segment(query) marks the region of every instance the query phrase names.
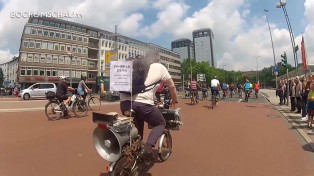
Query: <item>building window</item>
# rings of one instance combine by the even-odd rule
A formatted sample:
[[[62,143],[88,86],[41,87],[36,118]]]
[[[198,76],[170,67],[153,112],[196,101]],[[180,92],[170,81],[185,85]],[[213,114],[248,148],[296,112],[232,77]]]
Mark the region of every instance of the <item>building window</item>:
[[[31,28],[30,27],[26,27],[24,31],[24,34],[30,34],[31,32]]]
[[[52,55],[47,55],[46,63],[52,63]]]
[[[73,39],[72,38],[71,34],[67,34],[67,39],[69,40]]]
[[[38,20],[38,24],[44,25],[43,24],[43,20]]]
[[[59,56],[59,64],[64,64],[64,56]]]
[[[83,59],[82,60],[82,66],[86,66],[87,64],[87,60]]]
[[[83,40],[83,39],[80,35],[78,38],[79,43],[80,42],[84,41]]]
[[[77,40],[77,36],[75,35],[73,35],[72,38],[75,42]]]
[[[47,47],[48,43],[46,42],[42,42],[41,49],[45,49],[46,50],[48,46]]]
[[[33,42],[35,41],[31,40],[29,42],[29,48],[34,48],[35,43]]]
[[[83,76],[87,76],[87,72],[86,71],[82,71],[81,74]]]
[[[53,77],[57,77],[57,70],[52,70],[52,75]]]
[[[53,38],[55,34],[55,32],[54,31],[50,31],[50,35],[49,36]]]
[[[64,44],[60,44],[60,51],[64,51],[65,49],[65,45]]]
[[[54,50],[59,51],[59,44],[58,43],[54,43]]]
[[[61,36],[62,39],[66,39],[66,34],[62,33]]]
[[[88,43],[88,38],[86,37],[84,37],[84,42],[87,43]]]
[[[53,50],[53,43],[49,42],[48,45],[48,50]]]
[[[39,74],[39,73],[38,69],[33,69],[33,76],[38,76]]]
[[[76,71],[76,78],[81,78],[81,71]]]
[[[64,70],[64,76],[66,77],[70,77],[70,71],[66,70],[65,72]]]
[[[87,48],[83,48],[83,54],[87,54]]]
[[[61,76],[65,76],[63,74],[63,70],[58,70],[58,74],[59,78]]]
[[[51,77],[51,70],[50,69],[46,69],[46,75],[47,77]]]
[[[76,57],[73,57],[72,60],[71,64],[74,65],[76,65]]]
[[[26,71],[25,67],[21,67],[20,72],[20,74],[21,76],[25,76],[26,75]]]
[[[88,73],[88,79],[92,79],[96,77],[95,73]]]
[[[34,62],[39,62],[39,56],[40,58],[39,54],[34,54]]]
[[[58,32],[56,32],[55,35],[56,38],[60,38],[60,33]]]
[[[39,73],[41,77],[42,76],[45,76],[45,69],[40,69]]]
[[[45,54],[41,54],[40,61],[40,63],[45,63],[46,61],[46,55]]]
[[[66,50],[69,52],[71,52],[71,45],[66,45]]]
[[[53,64],[58,64],[58,56],[54,55],[53,58]]]
[[[76,46],[72,46],[72,52],[75,53],[76,53]]]
[[[36,49],[41,49],[41,41],[36,41]]]
[[[27,61],[27,54],[26,53],[22,53],[21,56],[21,61],[23,62]]]
[[[60,28],[66,29],[65,28],[65,24],[61,23]]]
[[[77,49],[77,53],[80,53],[78,54],[82,53],[82,47],[78,47]]]
[[[28,48],[29,46],[29,41],[27,40],[23,40],[23,47]]]
[[[41,29],[37,29],[37,35],[42,36],[43,34],[43,30]]]
[[[26,73],[27,76],[32,76],[32,69],[31,68],[27,68]]]
[[[61,23],[55,23],[55,27],[59,28],[60,24]]]
[[[49,33],[49,31],[48,30],[44,30],[43,35],[44,33],[44,36],[48,37]]]
[[[27,57],[27,62],[33,62],[33,54],[28,54]]]
[[[36,28],[32,28],[31,33],[32,35],[36,35],[37,33],[37,29]]]
[[[49,21],[44,21],[44,25],[49,26]]]
[[[65,64],[69,65],[70,63],[70,57],[67,57],[66,55],[65,60]]]
[[[75,75],[76,75],[74,70],[71,70],[71,77],[75,77]]]
[[[81,58],[77,58],[77,65],[81,65]]]

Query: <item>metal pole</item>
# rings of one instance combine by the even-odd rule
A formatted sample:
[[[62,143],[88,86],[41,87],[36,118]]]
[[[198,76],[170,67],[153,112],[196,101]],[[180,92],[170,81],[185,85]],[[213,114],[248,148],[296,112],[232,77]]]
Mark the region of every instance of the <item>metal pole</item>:
[[[287,104],[289,107],[289,81],[288,68],[286,69],[287,79],[287,85],[286,83],[287,89],[286,87],[287,91]]]
[[[70,87],[72,87],[72,61],[73,55],[74,54],[70,53],[70,61],[71,59],[70,64]]]
[[[282,3],[280,0],[280,3],[278,7],[281,7],[283,10],[285,17],[288,27],[289,33],[290,33],[290,37],[292,46],[294,59],[296,71],[296,75],[298,75],[298,63],[297,56],[295,48],[295,42],[294,37],[291,26],[290,21],[288,16],[287,11],[285,7],[286,3]]]
[[[275,67],[277,66],[276,61],[274,46],[273,41],[272,35],[269,23],[267,14],[268,10],[264,9],[265,14],[267,22],[270,35],[272,47],[273,53],[274,63],[274,67]],[[278,86],[278,82],[277,73],[276,74],[274,73],[275,74],[276,88],[277,90]]]

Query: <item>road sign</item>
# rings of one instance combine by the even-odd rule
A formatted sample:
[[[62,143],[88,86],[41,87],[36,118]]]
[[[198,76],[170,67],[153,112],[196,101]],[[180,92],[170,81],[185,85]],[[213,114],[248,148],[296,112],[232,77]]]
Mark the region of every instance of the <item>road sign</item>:
[[[197,74],[197,81],[206,81],[206,79],[205,74]]]

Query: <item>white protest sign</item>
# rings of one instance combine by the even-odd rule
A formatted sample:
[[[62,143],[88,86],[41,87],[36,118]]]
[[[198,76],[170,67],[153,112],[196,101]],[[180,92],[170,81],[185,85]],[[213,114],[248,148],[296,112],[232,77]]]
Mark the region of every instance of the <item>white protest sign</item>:
[[[110,64],[110,91],[131,91],[132,78],[132,74],[133,62],[129,61],[111,61]]]

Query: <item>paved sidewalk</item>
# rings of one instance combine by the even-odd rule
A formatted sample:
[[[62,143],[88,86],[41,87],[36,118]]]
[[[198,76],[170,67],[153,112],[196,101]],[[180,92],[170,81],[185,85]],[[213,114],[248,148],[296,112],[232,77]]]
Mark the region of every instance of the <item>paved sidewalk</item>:
[[[260,92],[271,104],[273,104],[276,109],[280,112],[281,112],[284,117],[292,124],[293,128],[297,130],[301,135],[304,139],[309,145],[314,152],[314,124],[312,129],[309,129],[307,126],[307,122],[301,120],[301,114],[298,114],[290,111],[290,106],[284,105],[279,105],[279,97],[276,97],[275,92],[275,90],[265,89],[261,89]]]

